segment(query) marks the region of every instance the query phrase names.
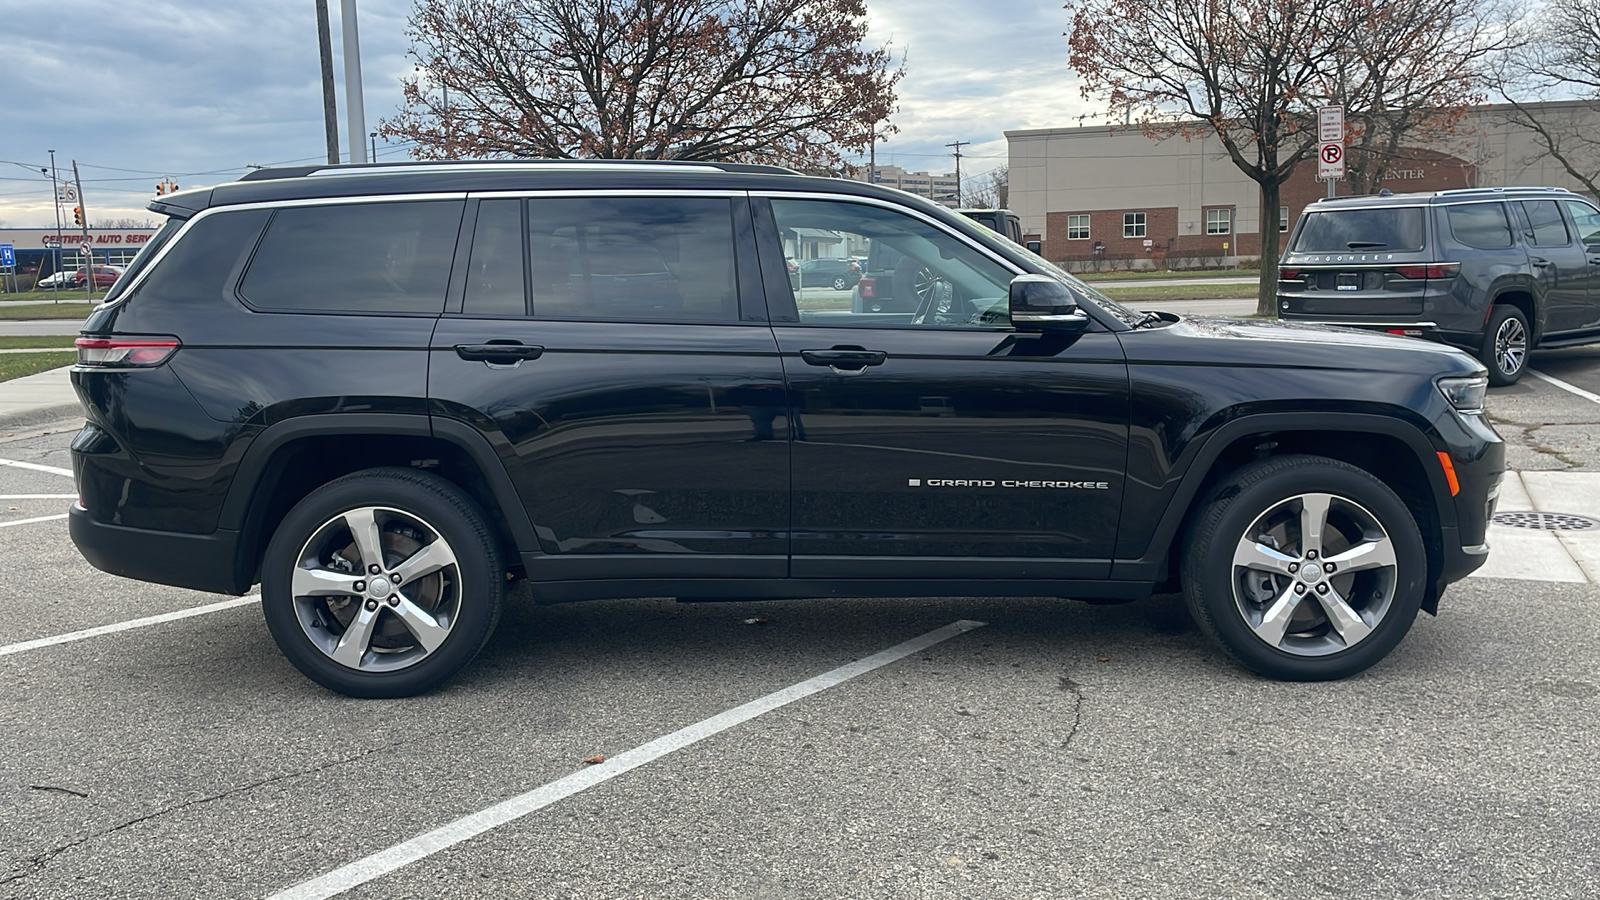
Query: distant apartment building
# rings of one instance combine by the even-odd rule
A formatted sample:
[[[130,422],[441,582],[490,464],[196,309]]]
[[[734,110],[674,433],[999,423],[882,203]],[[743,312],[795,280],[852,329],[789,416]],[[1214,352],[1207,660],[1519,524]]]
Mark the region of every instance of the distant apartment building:
[[[927,172],[908,172],[898,166],[884,165],[863,173],[862,179],[915,194],[952,208],[959,207],[959,182],[954,173],[942,175],[932,175]]]

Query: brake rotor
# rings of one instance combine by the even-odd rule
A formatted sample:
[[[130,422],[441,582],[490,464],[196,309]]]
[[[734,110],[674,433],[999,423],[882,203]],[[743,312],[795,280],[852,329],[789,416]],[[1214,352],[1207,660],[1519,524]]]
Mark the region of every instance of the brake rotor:
[[[415,554],[424,547],[423,534],[419,529],[397,522],[391,522],[383,526],[380,539],[386,570]],[[381,612],[369,646],[374,652],[389,653],[405,651],[415,646],[415,638],[396,615],[386,609]],[[445,588],[443,571],[437,571],[407,584],[403,595],[414,604],[430,612],[436,611]],[[348,571],[357,578],[366,566],[354,541],[333,552],[326,566],[330,569]],[[360,598],[352,597],[328,597],[327,610],[343,628],[348,628],[360,609]]]

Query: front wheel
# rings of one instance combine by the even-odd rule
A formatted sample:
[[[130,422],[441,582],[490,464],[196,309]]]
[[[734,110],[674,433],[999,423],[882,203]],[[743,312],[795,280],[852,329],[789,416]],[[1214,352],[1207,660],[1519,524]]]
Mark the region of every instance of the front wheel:
[[[835,277],[832,282],[832,286],[835,291],[843,291],[849,289],[850,286],[846,278],[841,277]]]
[[[1493,307],[1478,358],[1488,367],[1489,383],[1494,386],[1506,386],[1517,382],[1524,371],[1527,355],[1531,345],[1529,326],[1525,315],[1518,307],[1498,303]]]
[[[1427,559],[1420,532],[1408,508],[1392,490],[1368,472],[1337,460],[1296,454],[1264,460],[1240,470],[1214,491],[1189,531],[1181,572],[1188,607],[1203,630],[1244,666],[1269,677],[1300,681],[1332,680],[1359,673],[1385,657],[1408,632],[1419,609],[1425,588]]]
[[[434,688],[463,668],[486,642],[499,617],[505,584],[498,542],[476,504],[452,483],[413,469],[371,469],[334,480],[309,494],[288,513],[271,538],[262,567],[262,604],[269,629],[285,656],[306,676],[332,690],[352,697],[389,698],[415,695]]]

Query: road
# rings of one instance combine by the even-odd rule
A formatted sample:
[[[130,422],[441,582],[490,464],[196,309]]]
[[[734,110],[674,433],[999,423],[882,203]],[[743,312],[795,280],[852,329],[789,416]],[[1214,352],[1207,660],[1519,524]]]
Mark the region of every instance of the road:
[[[265,896],[294,887],[443,827],[438,849],[369,881],[339,880],[348,897],[1502,897],[1588,897],[1600,894],[1600,786],[1592,767],[1600,745],[1600,585],[1474,578],[1450,589],[1438,618],[1424,616],[1391,658],[1360,677],[1328,685],[1266,682],[1233,666],[1203,640],[1175,596],[1101,607],[1050,598],[814,601],[702,604],[646,599],[541,607],[519,593],[485,653],[445,689],[411,701],[359,702],[329,694],[303,678],[279,656],[253,603],[117,579],[89,568],[70,545],[60,516],[72,492],[67,449],[76,421],[0,434],[0,458],[46,468],[0,468],[0,617],[0,898]],[[1533,378],[1490,399],[1492,416],[1539,426],[1512,439],[1518,464],[1557,469],[1600,464],[1600,450],[1551,423],[1600,423],[1600,404]],[[751,718],[611,776],[585,759],[629,760],[628,751],[957,622],[985,623]],[[529,812],[473,836],[472,814],[518,799]],[[1554,355],[1534,362],[1587,385],[1596,374]],[[140,625],[144,618],[186,611],[190,618]],[[83,629],[133,624],[118,631],[81,637]]]

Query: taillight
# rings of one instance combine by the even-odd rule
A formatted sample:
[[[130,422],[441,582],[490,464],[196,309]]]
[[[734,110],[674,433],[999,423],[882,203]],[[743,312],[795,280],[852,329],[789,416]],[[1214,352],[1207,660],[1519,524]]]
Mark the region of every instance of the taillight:
[[[858,287],[860,296],[864,299],[871,299],[875,298],[875,278],[869,277],[864,277],[859,280]]]
[[[1295,280],[1299,278],[1302,270],[1298,268],[1280,267],[1278,271],[1280,281],[1287,280]]]
[[[1418,265],[1410,265],[1396,266],[1394,271],[1401,276],[1408,279],[1445,279],[1457,277],[1461,267],[1460,263],[1448,263],[1446,264]]]
[[[178,348],[179,342],[174,338],[79,338],[75,341],[79,365],[101,367],[151,367],[160,365]]]

